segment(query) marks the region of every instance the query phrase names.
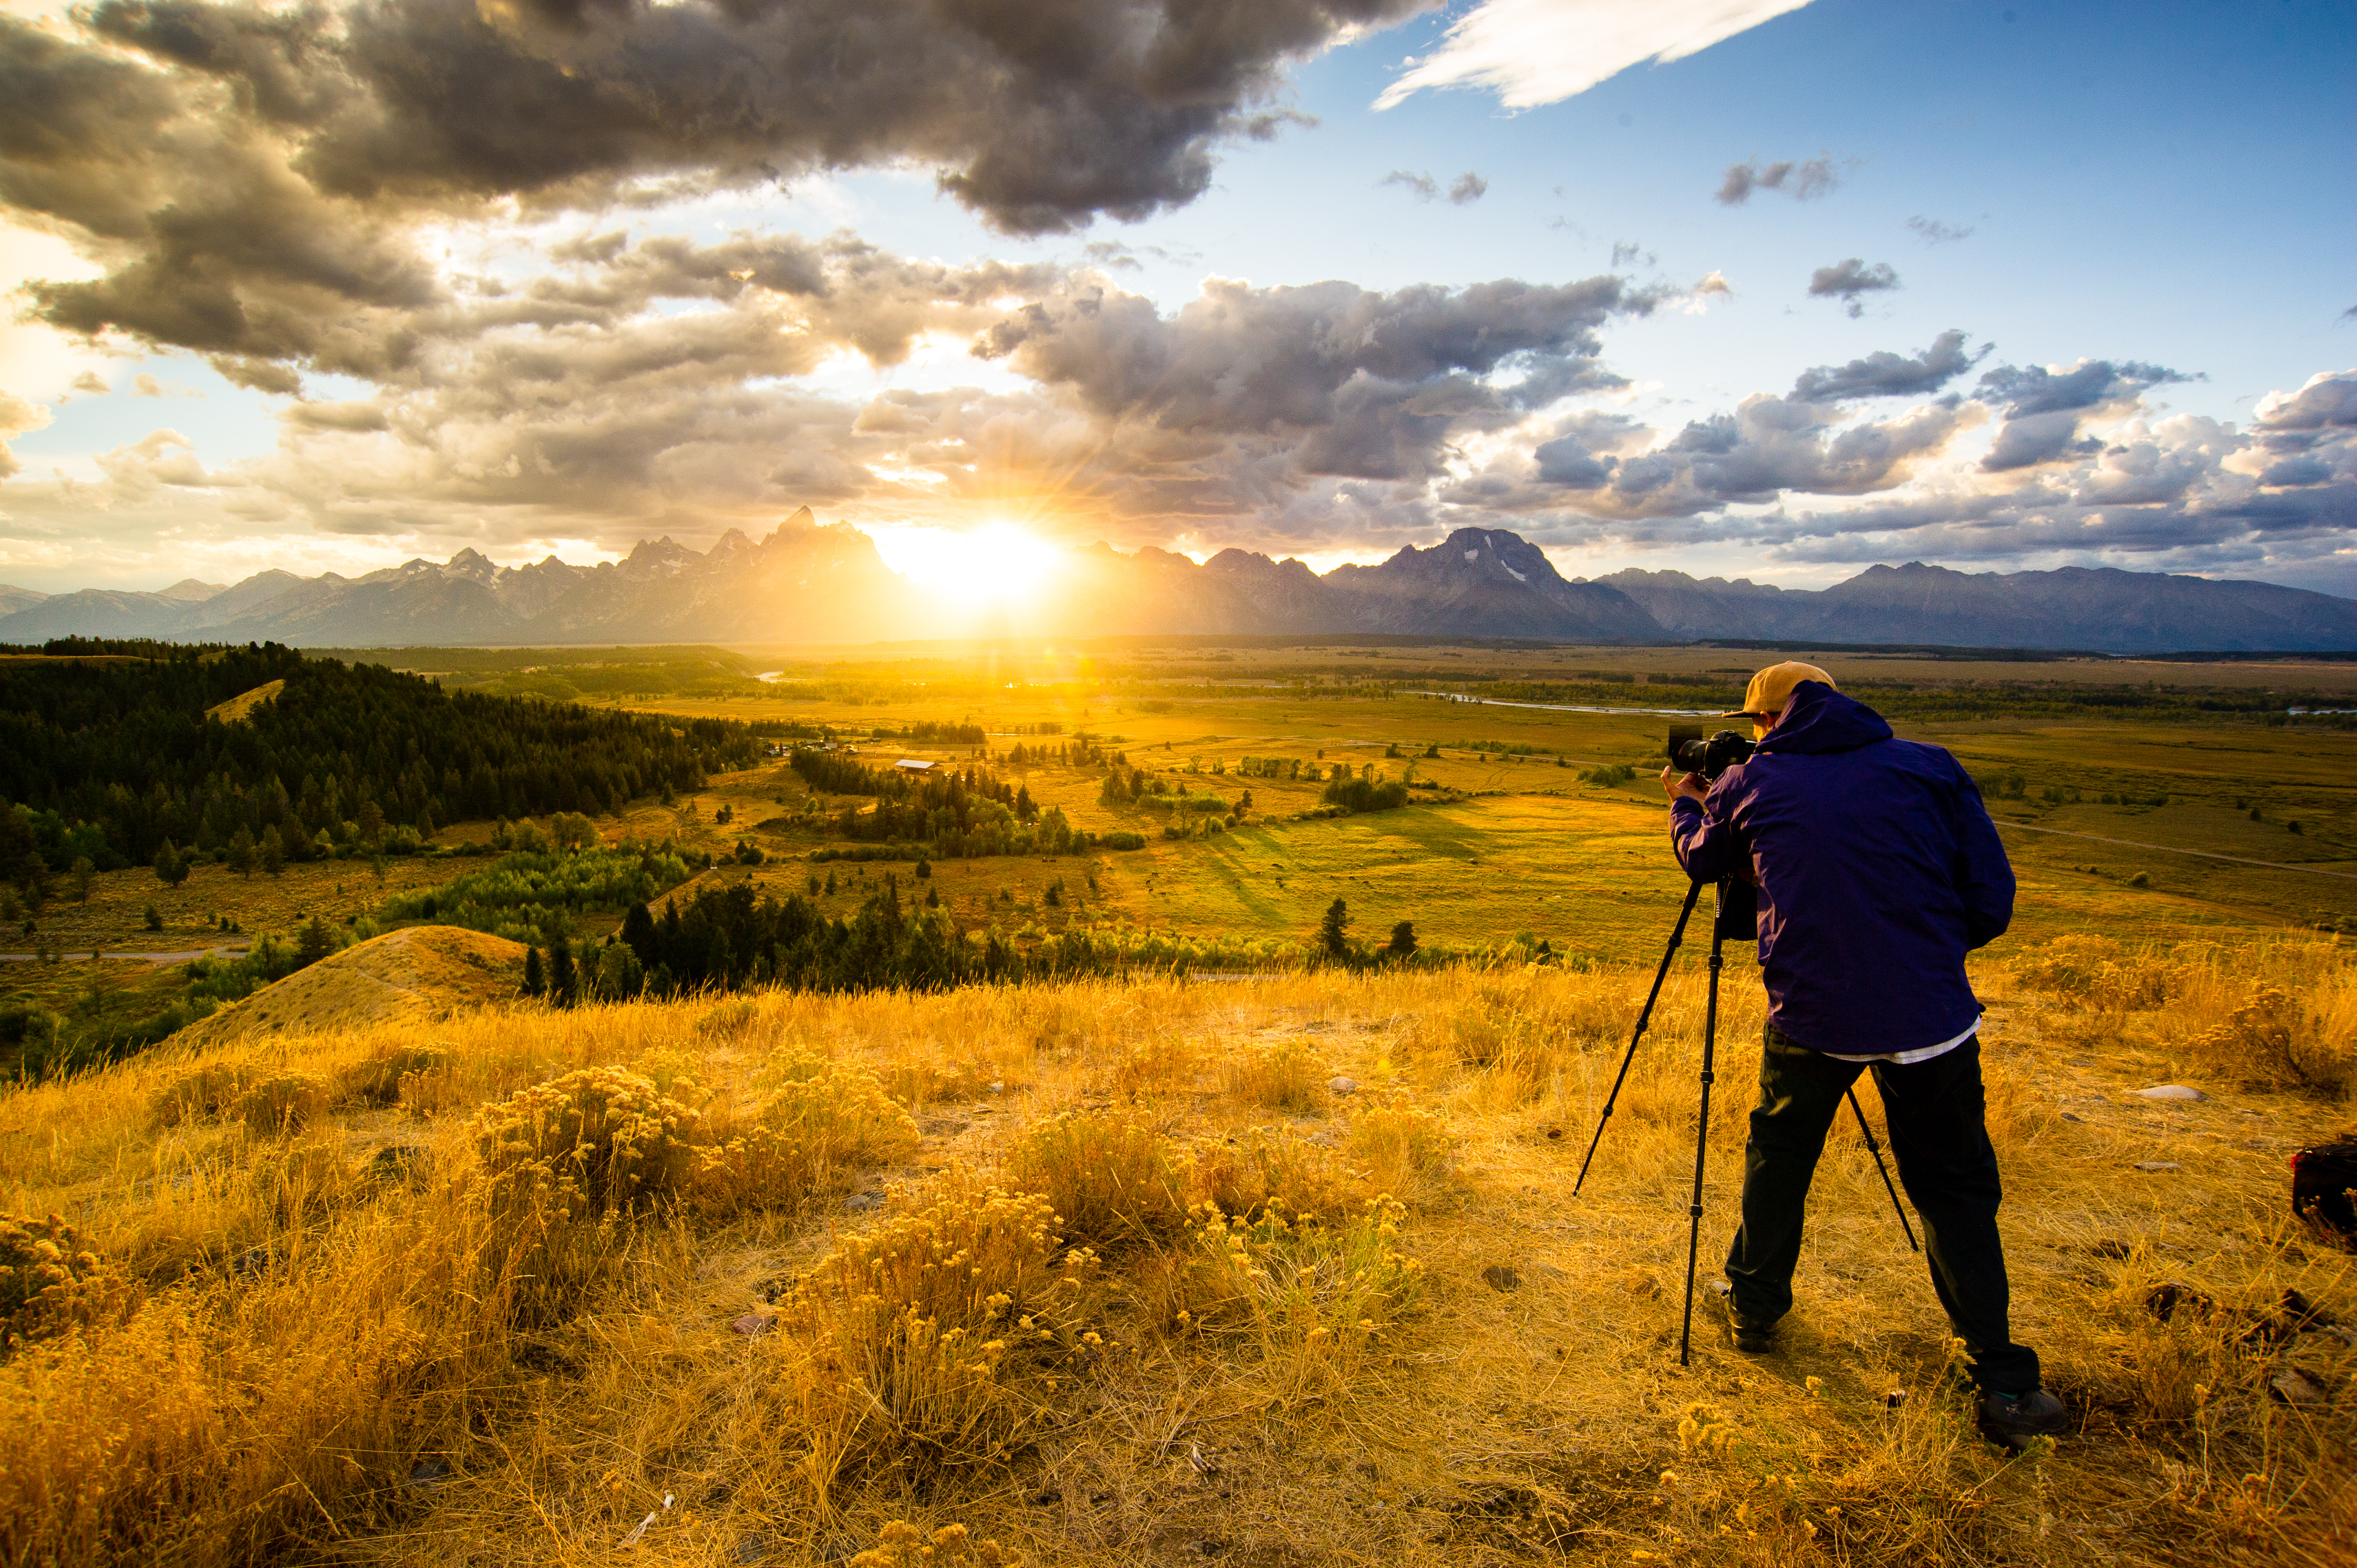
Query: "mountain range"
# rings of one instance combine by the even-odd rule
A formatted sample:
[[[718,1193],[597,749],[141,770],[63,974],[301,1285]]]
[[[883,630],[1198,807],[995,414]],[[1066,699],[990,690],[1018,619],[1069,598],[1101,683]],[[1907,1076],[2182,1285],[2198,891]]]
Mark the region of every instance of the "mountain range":
[[[70,636],[337,647],[701,642],[850,643],[1002,630],[1073,638],[1128,634],[1395,634],[1635,643],[1715,639],[2083,650],[2119,652],[2357,650],[2357,600],[2255,582],[2081,568],[1974,575],[1923,564],[1878,565],[1825,590],[1793,590],[1672,572],[1623,571],[1595,580],[1565,579],[1535,545],[1504,530],[1459,530],[1431,549],[1406,547],[1376,566],[1345,564],[1320,575],[1302,563],[1229,548],[1204,563],[1149,547],[1126,555],[1103,543],[1069,553],[1043,607],[1005,621],[965,622],[884,564],[868,536],[845,524],[820,525],[804,507],[759,542],[733,529],[702,553],[665,539],[641,542],[622,561],[579,567],[554,558],[503,569],[470,548],[438,564],[420,559],[352,578],[266,571],[229,586],[188,580],[156,594],[92,590],[52,596],[0,585],[0,643],[24,645]]]

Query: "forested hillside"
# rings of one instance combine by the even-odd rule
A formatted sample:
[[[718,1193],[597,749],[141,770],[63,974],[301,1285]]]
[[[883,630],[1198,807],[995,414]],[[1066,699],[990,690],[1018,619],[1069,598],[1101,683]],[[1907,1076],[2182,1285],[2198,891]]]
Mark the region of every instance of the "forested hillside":
[[[453,820],[566,811],[602,813],[646,793],[699,789],[709,771],[753,763],[760,748],[748,727],[727,721],[669,719],[531,700],[446,692],[433,682],[373,665],[313,659],[275,644],[213,649],[72,641],[48,645],[40,657],[0,657],[0,881],[63,872],[84,857],[100,870],[151,862],[165,845],[302,859],[333,843],[398,849]],[[207,710],[280,681],[284,686],[229,723]]]

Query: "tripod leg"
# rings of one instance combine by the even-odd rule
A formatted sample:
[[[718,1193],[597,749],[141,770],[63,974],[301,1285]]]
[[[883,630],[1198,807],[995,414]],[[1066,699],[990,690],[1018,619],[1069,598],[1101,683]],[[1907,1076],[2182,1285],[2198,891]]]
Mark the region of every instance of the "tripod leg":
[[[1889,1170],[1883,1160],[1881,1152],[1853,1090],[1846,1091],[1849,1102],[1857,1117],[1864,1139],[1882,1176],[1911,1250],[1920,1252],[1921,1248],[1912,1230]]]
[[[1723,880],[1716,886],[1711,947],[1707,968],[1707,992],[1693,1190],[1689,1207],[1690,1231],[1680,1356],[1681,1367],[1689,1365],[1692,1315],[1706,1160],[1710,1095],[1714,1076],[1715,1033],[1723,957],[1723,916],[1727,886]]]
[[[1631,1062],[1639,1043],[1648,1026],[1673,958],[1682,942],[1683,936],[1698,898],[1702,884],[1692,883],[1660,962],[1649,994],[1637,1020],[1631,1041],[1592,1138],[1575,1186],[1574,1197],[1577,1197]]]

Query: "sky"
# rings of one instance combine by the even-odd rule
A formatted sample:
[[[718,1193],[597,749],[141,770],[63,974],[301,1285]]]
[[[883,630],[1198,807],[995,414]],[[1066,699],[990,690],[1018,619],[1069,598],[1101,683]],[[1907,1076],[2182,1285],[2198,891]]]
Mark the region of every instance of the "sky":
[[[502,564],[612,559],[661,534],[700,548],[733,527],[760,538],[799,508],[868,530],[891,563],[922,578],[1033,542],[1371,562],[1466,527],[1513,530],[1577,577],[1635,567],[1821,587],[1880,561],[2002,572],[2081,564],[2253,578],[2357,596],[2357,3],[1982,5],[1965,0],[370,0],[5,3],[0,24],[0,581],[46,592],[233,580],[266,567],[351,574],[471,547]]]

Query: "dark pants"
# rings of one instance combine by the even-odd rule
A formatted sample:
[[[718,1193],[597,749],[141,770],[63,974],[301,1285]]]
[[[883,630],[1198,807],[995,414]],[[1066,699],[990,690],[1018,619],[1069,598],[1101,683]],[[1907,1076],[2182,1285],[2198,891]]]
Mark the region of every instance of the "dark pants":
[[[1766,1030],[1760,1072],[1760,1103],[1750,1115],[1739,1228],[1726,1262],[1735,1312],[1746,1325],[1766,1327],[1782,1317],[1792,1305],[1791,1282],[1801,1251],[1806,1195],[1828,1131],[1856,1078],[1870,1064],[1889,1118],[1888,1140],[1903,1187],[1921,1217],[1932,1283],[1955,1331],[1970,1348],[1974,1379],[1984,1391],[2019,1394],[2040,1386],[2038,1356],[2009,1339],[2007,1280],[1996,1218],[2001,1197],[1998,1165],[1986,1127],[1977,1037],[1928,1061],[1909,1065],[1852,1062],[1797,1045],[1770,1026]]]

